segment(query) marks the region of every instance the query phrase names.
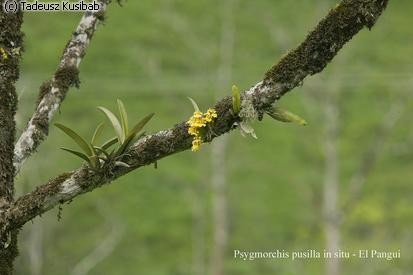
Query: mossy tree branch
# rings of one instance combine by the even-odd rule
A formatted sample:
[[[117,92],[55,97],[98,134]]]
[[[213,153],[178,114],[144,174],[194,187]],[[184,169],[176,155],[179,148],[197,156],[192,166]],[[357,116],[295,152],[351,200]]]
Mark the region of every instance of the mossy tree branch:
[[[297,48],[291,51],[267,72],[264,79],[244,93],[253,99],[253,104],[261,119],[266,109],[273,103],[302,82],[305,77],[320,72],[333,58],[344,45],[348,41],[364,27],[371,28],[387,5],[388,0],[342,0],[316,27]],[[132,167],[128,168],[110,165],[102,172],[97,173],[89,170],[87,166],[83,166],[75,171],[64,174],[39,187],[35,190],[23,196],[13,203],[1,219],[6,226],[4,230],[8,230],[21,227],[28,221],[58,205],[70,201],[79,195],[93,190],[111,182],[121,176],[143,166],[153,163],[162,158],[191,148],[192,137],[187,133],[188,127],[184,121],[167,130],[141,138],[127,151],[122,160]],[[234,124],[240,118],[232,113],[232,97],[226,97],[214,105],[219,117],[214,121],[211,132],[204,141],[209,143],[214,138],[228,132],[234,128]]]
[[[58,110],[71,86],[79,87],[79,66],[84,56],[98,25],[104,18],[108,2],[108,0],[99,0],[100,8],[97,12],[86,12],[81,19],[76,29],[64,50],[58,67],[52,79],[44,82],[40,88],[36,109],[27,126],[21,135],[16,144],[14,152],[14,161],[15,173],[18,173],[24,161],[34,153],[39,145],[44,141],[48,134],[49,124],[54,114]]]
[[[13,199],[14,191],[14,178],[13,155],[15,136],[15,129],[16,127],[14,117],[17,106],[17,98],[15,84],[19,77],[19,63],[22,50],[23,33],[21,31],[21,27],[23,20],[23,15],[21,12],[13,13],[6,13],[0,7],[0,46],[2,53],[0,57],[0,216],[2,216]],[[12,230],[5,234],[0,234],[0,274],[12,274],[13,262],[18,253],[17,246],[17,236],[18,230]],[[5,242],[9,245],[4,246]],[[0,4],[4,4],[1,0]]]
[[[17,104],[17,96],[15,88],[15,84],[19,77],[19,69],[20,53],[22,48],[23,33],[20,30],[23,19],[22,13],[9,14],[0,9],[0,47],[2,51],[0,58],[0,207],[2,204],[2,200],[11,201],[13,197],[13,185],[14,171],[12,163],[13,157],[13,152],[15,137],[15,125],[14,116],[16,112]],[[14,54],[17,50],[19,54]]]

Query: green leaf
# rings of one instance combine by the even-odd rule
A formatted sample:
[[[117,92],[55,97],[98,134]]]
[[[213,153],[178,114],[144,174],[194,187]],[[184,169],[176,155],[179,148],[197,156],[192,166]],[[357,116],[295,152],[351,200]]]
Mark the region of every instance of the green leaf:
[[[65,133],[74,140],[85,153],[89,156],[93,155],[92,154],[92,150],[90,145],[81,137],[74,131],[71,129],[61,124],[57,123],[56,122],[55,126],[62,130]]]
[[[111,156],[110,155],[107,151],[99,147],[96,146],[94,147],[98,153],[97,155],[99,156],[101,154],[105,155],[106,159],[110,159]]]
[[[103,107],[98,107],[98,109],[106,115],[106,116],[110,121],[118,137],[119,142],[122,143],[124,142],[125,138],[125,136],[120,123],[119,122],[118,118],[110,111],[107,109]]]
[[[95,155],[92,156],[88,159],[90,159],[89,163],[92,168],[98,168],[100,165],[99,158]]]
[[[274,119],[279,121],[287,123],[292,122],[286,118],[283,114],[272,111],[269,112],[267,112],[268,115]]]
[[[96,145],[97,140],[101,134],[102,131],[104,127],[104,123],[100,123],[95,130],[95,131],[92,138],[91,143],[92,145]]]
[[[134,137],[150,120],[155,114],[156,113],[150,113],[150,114],[146,116],[138,123],[137,123],[131,131],[128,137],[130,138],[132,136]]]
[[[93,144],[91,144],[92,154],[93,155],[89,156],[89,158],[96,157],[98,155],[96,150]]]
[[[274,119],[279,121],[288,123],[293,122],[303,126],[307,125],[307,122],[302,118],[295,114],[291,112],[278,107],[273,107],[267,114],[273,118]]]
[[[104,151],[105,150],[109,148],[114,144],[117,142],[118,142],[118,138],[116,137],[113,138],[105,142],[101,147]]]
[[[188,98],[191,102],[195,111],[196,112],[200,112],[200,110],[197,104],[192,98],[188,97]]]
[[[129,134],[124,143],[122,143],[117,153],[119,155],[123,153],[126,150],[133,139],[139,132],[150,120],[154,115],[154,113],[151,113],[143,118],[140,122],[136,124]]]
[[[240,112],[240,95],[237,86],[233,85],[232,88],[232,99],[233,107],[232,105],[233,111],[236,115],[237,114]]]
[[[68,152],[73,154],[81,158],[89,163],[90,162],[89,157],[84,154],[80,152],[69,149],[68,148],[60,147],[60,149],[61,149]]]
[[[125,138],[126,136],[127,138],[129,130],[128,127],[128,119],[126,110],[122,101],[118,99],[117,102],[120,115],[121,120],[121,124]]]

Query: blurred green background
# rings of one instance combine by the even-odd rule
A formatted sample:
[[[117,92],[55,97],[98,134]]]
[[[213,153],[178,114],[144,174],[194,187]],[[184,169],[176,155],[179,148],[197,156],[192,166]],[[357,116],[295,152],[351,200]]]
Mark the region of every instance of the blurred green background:
[[[17,274],[319,274],[334,274],[326,271],[326,261],[322,259],[257,259],[251,262],[233,258],[234,249],[245,251],[300,251],[311,249],[322,251],[328,246],[327,232],[334,226],[341,250],[355,252],[359,249],[375,249],[385,251],[401,251],[401,259],[390,260],[349,258],[338,261],[341,274],[413,274],[413,185],[412,70],[413,19],[411,15],[413,1],[392,1],[372,31],[362,30],[321,74],[305,80],[302,86],[282,98],[280,105],[304,117],[309,122],[307,127],[278,123],[268,118],[253,125],[259,139],[242,138],[237,130],[231,133],[216,154],[211,154],[211,145],[203,145],[198,153],[188,151],[160,160],[157,169],[146,167],[133,172],[109,185],[85,195],[28,223],[20,236],[20,255],[16,263]],[[145,129],[150,132],[166,129],[188,118],[193,110],[186,96],[193,97],[204,110],[221,97],[229,95],[232,83],[244,90],[261,80],[267,69],[290,49],[298,45],[315,25],[338,1],[328,0],[255,0],[142,0],[125,2],[123,9],[114,3],[109,7],[105,24],[98,29],[80,68],[81,89],[71,89],[54,120],[76,129],[84,136],[90,135],[98,122],[105,121],[95,106],[105,106],[115,111],[117,97],[125,102],[131,122],[152,111],[157,114]],[[82,14],[78,13],[26,12],[25,17],[25,50],[18,89],[20,96],[18,119],[19,134],[31,116],[40,84],[53,75],[62,51]],[[60,150],[59,146],[75,147],[64,134],[52,127],[48,138],[20,172],[16,186],[18,195],[25,193],[60,173],[79,167],[79,160]],[[222,213],[227,241],[220,257],[214,257],[214,233],[217,226],[215,213]],[[222,192],[213,185],[217,157],[225,161],[219,165],[225,184]],[[326,205],[336,194],[335,215],[341,222],[331,222]],[[216,208],[217,196],[221,198],[226,208]],[[112,135],[107,126],[106,135]]]

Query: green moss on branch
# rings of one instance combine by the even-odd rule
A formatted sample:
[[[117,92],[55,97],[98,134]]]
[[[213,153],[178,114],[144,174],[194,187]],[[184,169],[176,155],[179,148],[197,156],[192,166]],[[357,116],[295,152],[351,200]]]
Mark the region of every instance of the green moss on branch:
[[[304,42],[300,44],[297,48],[291,51],[267,72],[264,79],[264,83],[270,85],[276,83],[280,84],[281,89],[273,95],[277,99],[287,92],[301,83],[306,76],[313,75],[322,71],[344,45],[347,42],[364,27],[371,29],[387,5],[388,0],[344,0],[328,13],[328,14],[308,35]]]

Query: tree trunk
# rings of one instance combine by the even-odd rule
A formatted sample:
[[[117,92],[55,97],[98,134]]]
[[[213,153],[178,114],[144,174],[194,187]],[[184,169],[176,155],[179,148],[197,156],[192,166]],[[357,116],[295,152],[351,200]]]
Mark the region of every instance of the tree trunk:
[[[18,231],[16,230],[4,237],[5,241],[3,242],[3,237],[2,240],[2,244],[0,248],[0,274],[3,275],[13,274],[13,263],[18,254],[17,243],[17,239]]]
[[[14,189],[14,168],[13,164],[15,133],[15,124],[14,117],[17,106],[17,97],[14,85],[19,76],[19,66],[20,52],[22,45],[22,37],[21,26],[23,17],[21,12],[13,13],[6,13],[0,7],[0,216],[4,214],[4,209],[13,201]],[[17,245],[17,240],[18,230],[13,230],[0,235],[0,274],[12,274],[14,260],[18,254]]]

